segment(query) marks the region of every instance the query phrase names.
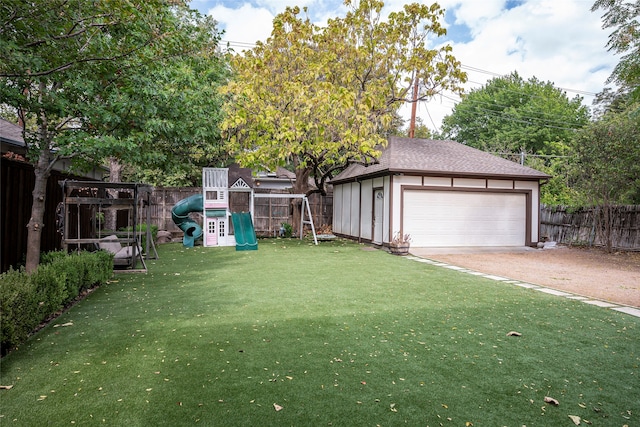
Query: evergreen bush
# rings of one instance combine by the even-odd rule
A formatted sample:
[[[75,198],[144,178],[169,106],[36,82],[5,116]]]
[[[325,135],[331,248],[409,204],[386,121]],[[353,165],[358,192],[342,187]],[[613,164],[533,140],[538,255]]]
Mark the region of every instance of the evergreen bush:
[[[69,304],[84,291],[96,285],[105,284],[112,274],[113,255],[103,251],[68,254],[59,251],[43,254],[41,264],[33,274],[29,275],[23,269],[17,270],[12,269],[0,275],[0,346],[2,355],[26,341],[29,335],[44,321]]]

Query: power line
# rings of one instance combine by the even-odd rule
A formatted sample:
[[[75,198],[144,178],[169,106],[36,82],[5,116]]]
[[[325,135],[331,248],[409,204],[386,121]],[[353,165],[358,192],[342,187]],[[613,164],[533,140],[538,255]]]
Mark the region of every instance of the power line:
[[[564,88],[562,87],[556,86],[552,84],[552,87],[561,91],[574,93],[587,96],[591,96],[593,97],[597,96],[597,93],[592,92],[583,90],[575,89]],[[486,82],[484,83],[471,80],[467,80],[468,83],[472,83],[478,85],[483,86],[487,84]],[[502,90],[506,90],[513,91],[509,89],[504,89]],[[543,83],[544,85],[544,82],[540,82]]]
[[[506,74],[501,74],[494,72],[481,69],[476,67],[470,66],[463,64],[462,63],[460,68],[485,74],[492,75],[495,77],[504,77],[505,75]]]
[[[494,76],[495,77],[505,77],[509,74],[499,74],[495,72],[486,70],[479,68],[462,64],[461,63],[461,68],[464,69]],[[576,93],[588,96],[595,96],[598,94],[593,92],[581,90],[560,87],[553,85],[558,89],[565,91]],[[484,85],[483,83],[473,82],[474,83]]]
[[[235,46],[233,45],[243,48],[247,48],[251,49],[256,47],[257,45],[256,43],[242,42],[226,40],[221,40],[221,42],[226,44],[230,46]]]
[[[466,99],[465,102],[474,106],[473,104],[482,104],[491,107],[497,107],[502,109],[498,111],[492,109],[488,110],[488,109],[476,106],[476,107],[485,111],[491,111],[497,113],[502,113],[509,109],[514,107],[513,105],[509,105],[499,104],[494,102],[490,102],[474,99]],[[553,119],[548,119],[549,122],[559,124],[563,124],[571,127],[572,123],[565,121],[560,121]],[[522,117],[534,120],[541,120],[540,118],[533,116],[522,116]],[[453,98],[450,98],[445,95],[441,95],[444,97],[453,101]],[[538,97],[541,99],[546,99],[542,97]],[[543,111],[542,114],[546,114]]]
[[[481,107],[476,105],[475,108],[491,116],[498,117],[505,120],[522,123],[530,125],[535,125],[537,124],[531,122],[542,122],[537,125],[547,128],[575,131],[580,127],[573,123],[557,121],[551,119],[528,116],[515,117],[511,116],[505,111],[496,111]],[[446,95],[440,95],[449,99]],[[478,103],[482,103],[479,101],[472,101]],[[484,104],[492,105],[489,102]]]
[[[555,87],[557,88],[564,91],[576,93],[587,96],[593,96],[593,97],[597,96],[597,93],[587,91],[571,89],[559,87]]]
[[[461,64],[461,69],[465,69],[471,71],[494,76],[495,77],[504,77],[509,75],[507,74],[502,74],[492,71],[486,70],[476,67],[464,64]],[[220,40],[229,45],[237,45],[238,47],[249,48],[253,48],[257,46],[256,43],[225,40]],[[559,87],[554,85],[555,88],[565,91],[570,92],[576,93],[588,96],[596,96],[597,93],[582,90],[578,89],[574,89]],[[469,82],[476,84],[484,85],[487,83],[476,82],[469,80]]]
[[[437,131],[438,127],[435,124],[435,123],[432,117],[428,108],[428,105],[425,105],[425,106],[427,113],[428,116],[435,130],[436,129]]]

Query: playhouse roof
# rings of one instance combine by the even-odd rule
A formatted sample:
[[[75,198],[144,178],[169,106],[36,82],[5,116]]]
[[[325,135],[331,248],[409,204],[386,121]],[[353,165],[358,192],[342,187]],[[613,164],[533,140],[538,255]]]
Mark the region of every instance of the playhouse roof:
[[[242,168],[237,164],[235,163],[228,166],[228,179],[229,187],[233,186],[240,178],[250,187],[253,188],[253,181],[251,169],[247,168]]]

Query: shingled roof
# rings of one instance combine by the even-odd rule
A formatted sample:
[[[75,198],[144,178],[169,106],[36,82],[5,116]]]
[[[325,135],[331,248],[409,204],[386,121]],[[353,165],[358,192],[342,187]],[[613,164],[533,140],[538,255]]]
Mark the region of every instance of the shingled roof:
[[[444,176],[498,178],[513,178],[531,180],[539,180],[551,178],[550,176],[539,171],[499,157],[483,151],[449,140],[433,140],[390,137],[387,147],[383,149],[378,163],[366,167],[359,164],[352,164],[333,179],[331,183],[336,183],[369,177],[380,176],[395,173]]]
[[[25,147],[25,145],[22,134],[22,128],[19,126],[8,121],[4,119],[0,118],[0,140],[7,143],[21,147]]]
[[[251,170],[250,168],[241,168],[238,164],[234,163],[228,166],[228,182],[229,186],[233,185],[241,178],[249,187],[253,188],[253,180]]]

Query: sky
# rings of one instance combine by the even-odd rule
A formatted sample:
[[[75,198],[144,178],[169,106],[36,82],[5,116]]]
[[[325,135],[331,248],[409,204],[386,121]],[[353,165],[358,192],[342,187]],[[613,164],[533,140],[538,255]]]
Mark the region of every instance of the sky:
[[[606,81],[619,59],[606,49],[610,29],[603,30],[601,22],[602,10],[591,12],[594,0],[439,0],[439,4],[446,12],[444,25],[449,33],[436,43],[449,43],[453,48],[453,53],[468,75],[467,90],[480,88],[491,79],[517,71],[525,80],[534,77],[564,90],[569,98],[582,97],[584,105],[591,106],[594,96],[606,86]],[[321,26],[331,17],[344,16],[345,10],[341,0],[192,0],[189,6],[213,17],[225,32],[222,39],[238,52],[252,48],[257,40],[266,40],[271,32],[273,18],[288,6],[307,6],[310,19]],[[428,128],[439,130],[443,117],[449,114],[460,98],[454,94],[445,92],[417,106],[417,115]],[[383,13],[399,10],[408,0],[386,0]],[[411,110],[408,106],[402,110],[402,115],[408,119]]]

